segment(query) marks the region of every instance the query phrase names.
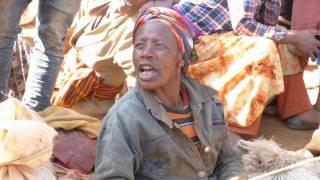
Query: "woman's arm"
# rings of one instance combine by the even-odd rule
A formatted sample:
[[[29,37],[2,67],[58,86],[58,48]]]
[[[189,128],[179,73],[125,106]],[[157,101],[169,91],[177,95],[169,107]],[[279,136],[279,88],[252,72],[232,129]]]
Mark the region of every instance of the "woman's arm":
[[[135,169],[138,168],[137,161],[135,161],[134,149],[131,144],[127,133],[123,128],[120,117],[115,112],[114,115],[110,114],[105,117],[103,126],[100,132],[97,144],[97,153],[95,167],[94,178],[95,180],[108,179],[114,179],[112,178],[120,179],[133,180],[135,176]]]

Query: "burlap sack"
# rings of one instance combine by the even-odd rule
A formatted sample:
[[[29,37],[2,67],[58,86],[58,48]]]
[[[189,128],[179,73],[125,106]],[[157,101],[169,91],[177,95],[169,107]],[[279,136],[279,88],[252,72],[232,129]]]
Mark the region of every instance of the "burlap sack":
[[[56,179],[50,164],[50,158],[52,153],[53,143],[53,138],[58,134],[55,130],[43,122],[35,112],[25,107],[16,99],[9,98],[8,100],[0,104],[0,178],[2,180],[18,180],[22,179],[43,180],[49,180]]]
[[[305,147],[305,149],[309,150],[314,156],[319,156],[320,154],[320,129],[318,129],[314,131],[311,139]]]

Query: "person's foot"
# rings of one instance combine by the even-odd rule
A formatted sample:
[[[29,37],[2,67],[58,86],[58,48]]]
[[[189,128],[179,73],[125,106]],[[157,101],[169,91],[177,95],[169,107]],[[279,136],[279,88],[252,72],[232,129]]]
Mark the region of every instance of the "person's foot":
[[[286,123],[289,128],[299,130],[308,130],[315,129],[319,128],[320,116],[320,112],[314,109],[307,111],[294,116],[292,116],[286,119]]]
[[[264,110],[263,113],[264,115],[273,116],[278,116],[279,114],[278,107],[275,105],[267,105]]]
[[[264,115],[274,116],[278,116],[279,114],[278,108],[277,106],[277,102],[275,97],[274,97],[270,99],[265,108],[263,112]]]
[[[314,109],[319,112],[320,112],[320,103],[317,103],[313,105]]]

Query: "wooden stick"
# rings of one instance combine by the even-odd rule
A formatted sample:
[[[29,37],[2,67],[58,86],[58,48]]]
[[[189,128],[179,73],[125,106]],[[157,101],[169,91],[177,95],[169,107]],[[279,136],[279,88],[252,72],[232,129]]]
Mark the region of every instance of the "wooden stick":
[[[305,164],[315,162],[320,161],[320,157],[316,157],[314,158],[310,158],[303,161],[298,162],[294,164],[292,164],[288,166],[278,169],[272,171],[255,177],[249,179],[252,180],[259,180],[267,177],[273,175],[281,173],[285,171],[291,170],[298,167],[305,165]]]

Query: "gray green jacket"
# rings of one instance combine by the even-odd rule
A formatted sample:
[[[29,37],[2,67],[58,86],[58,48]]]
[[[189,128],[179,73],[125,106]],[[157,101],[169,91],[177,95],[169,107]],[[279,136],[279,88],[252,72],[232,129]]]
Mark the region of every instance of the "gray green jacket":
[[[183,134],[181,130],[168,117],[165,109],[154,97],[151,92],[143,90],[138,86],[133,89],[120,99],[112,108],[103,121],[103,124],[98,141],[96,163],[94,177],[95,180],[108,179],[220,179],[224,180],[234,176],[244,176],[244,170],[240,162],[241,155],[228,140],[228,135],[223,114],[223,108],[220,102],[215,96],[215,92],[211,89],[201,85],[195,80],[184,78],[183,82],[188,92],[196,130],[203,146],[203,150],[199,151],[189,138]]]

